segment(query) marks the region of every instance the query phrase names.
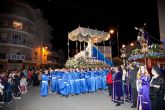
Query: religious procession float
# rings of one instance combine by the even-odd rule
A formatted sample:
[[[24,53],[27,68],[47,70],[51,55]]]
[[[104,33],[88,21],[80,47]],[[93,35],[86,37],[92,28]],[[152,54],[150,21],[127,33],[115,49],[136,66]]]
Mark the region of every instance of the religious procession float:
[[[165,65],[165,49],[163,49],[163,44],[159,43],[161,44],[151,42],[150,37],[151,37],[148,33],[148,32],[144,30],[144,27],[140,28],[134,28],[139,31],[138,33],[137,40],[137,44],[138,44],[140,45],[136,47],[140,47],[132,51],[131,55],[128,57],[128,61],[130,62],[134,62],[134,61],[138,62],[142,62],[147,65],[147,68],[151,68],[153,65],[158,64],[162,66]]]
[[[108,40],[110,38],[110,34],[107,32],[100,31],[92,29],[80,27],[78,27],[78,28],[74,30],[68,34],[68,41],[71,40],[72,41],[79,41],[80,43],[83,42],[84,44],[84,50],[82,50],[71,58],[68,58],[68,59],[65,65],[66,68],[91,68],[100,67],[113,66],[113,63],[105,57],[105,55],[100,51],[99,50],[95,45],[95,43],[97,43]],[[69,53],[69,48],[68,50],[68,55]],[[68,46],[69,46],[69,42],[68,42]],[[86,44],[87,42],[87,46],[85,46]]]
[[[68,34],[68,48],[69,46],[69,40],[74,41],[79,41],[80,43],[84,43],[84,50],[82,50],[78,53],[71,58],[68,57],[68,59],[65,65],[66,68],[90,68],[110,66],[114,66],[112,62],[113,61],[108,60],[105,56],[95,45],[103,41],[106,41],[110,39],[110,35],[108,32],[100,31],[92,29],[81,27],[79,27],[77,28]],[[163,48],[162,44],[155,43],[151,42],[151,37],[147,31],[145,31],[145,24],[144,27],[138,28],[137,27],[134,29],[138,30],[137,43],[137,48],[133,50],[129,56],[128,56],[126,51],[127,51],[125,46],[120,49],[121,54],[121,58],[123,58],[123,62],[126,66],[126,62],[142,62],[147,65],[147,68],[150,68],[155,64],[165,65],[165,51]],[[68,50],[68,55],[69,53],[69,48]],[[86,45],[87,43],[87,47]]]

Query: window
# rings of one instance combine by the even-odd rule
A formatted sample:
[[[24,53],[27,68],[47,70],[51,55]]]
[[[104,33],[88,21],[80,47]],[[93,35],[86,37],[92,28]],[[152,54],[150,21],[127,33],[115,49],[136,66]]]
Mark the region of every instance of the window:
[[[5,19],[3,23],[4,27],[8,27],[8,21],[6,20]]]
[[[6,57],[6,53],[0,53],[0,59],[5,59]]]
[[[0,33],[0,38],[3,39],[7,39],[7,33],[2,33],[1,35]]]
[[[7,37],[7,33],[4,33],[0,34],[0,42],[3,43],[7,43],[8,42]]]
[[[23,45],[26,45],[26,39],[23,39]]]
[[[18,45],[22,45],[21,44],[22,37],[19,35],[13,35],[11,40],[12,44]]]
[[[13,21],[13,28],[15,29],[22,30],[23,28],[23,24],[20,22]]]
[[[15,51],[11,51],[10,54],[16,54],[16,52]]]

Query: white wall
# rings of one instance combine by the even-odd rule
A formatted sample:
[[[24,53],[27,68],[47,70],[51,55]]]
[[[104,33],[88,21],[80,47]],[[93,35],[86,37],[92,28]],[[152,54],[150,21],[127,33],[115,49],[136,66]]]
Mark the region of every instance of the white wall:
[[[165,0],[158,0],[158,7],[159,21],[160,35],[160,39],[164,44],[164,49],[165,47]]]

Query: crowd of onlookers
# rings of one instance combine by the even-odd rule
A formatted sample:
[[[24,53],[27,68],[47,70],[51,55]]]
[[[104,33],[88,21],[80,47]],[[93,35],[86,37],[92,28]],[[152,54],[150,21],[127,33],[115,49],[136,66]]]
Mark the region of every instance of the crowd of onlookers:
[[[33,86],[38,86],[40,84],[41,76],[41,71],[39,70],[32,70],[22,69],[20,70],[12,70],[2,71],[1,69],[0,74],[0,104],[7,103],[11,103],[13,99],[21,99],[21,94],[26,94],[24,93],[28,92],[28,88],[32,87]]]
[[[126,101],[132,103],[131,109],[132,108],[137,108],[137,110],[165,110],[165,69],[162,64],[162,66],[161,66],[158,64],[153,65],[150,71],[146,68],[146,66],[142,63],[133,62],[125,67],[123,66],[113,67],[109,73],[107,75],[107,81],[109,89],[109,94],[114,102],[116,103],[116,106],[120,106],[122,104]]]

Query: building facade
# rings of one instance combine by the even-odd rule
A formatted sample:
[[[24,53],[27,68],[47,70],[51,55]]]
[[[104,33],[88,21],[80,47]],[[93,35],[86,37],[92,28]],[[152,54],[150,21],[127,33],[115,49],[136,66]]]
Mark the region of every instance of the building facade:
[[[11,69],[15,69],[22,68],[22,66],[29,66],[33,65],[48,64],[47,57],[49,53],[48,49],[51,48],[50,42],[52,29],[49,25],[47,21],[43,18],[43,13],[38,9],[34,9],[27,4],[28,3],[19,2],[15,0],[2,0],[0,4],[0,60],[1,68]]]

